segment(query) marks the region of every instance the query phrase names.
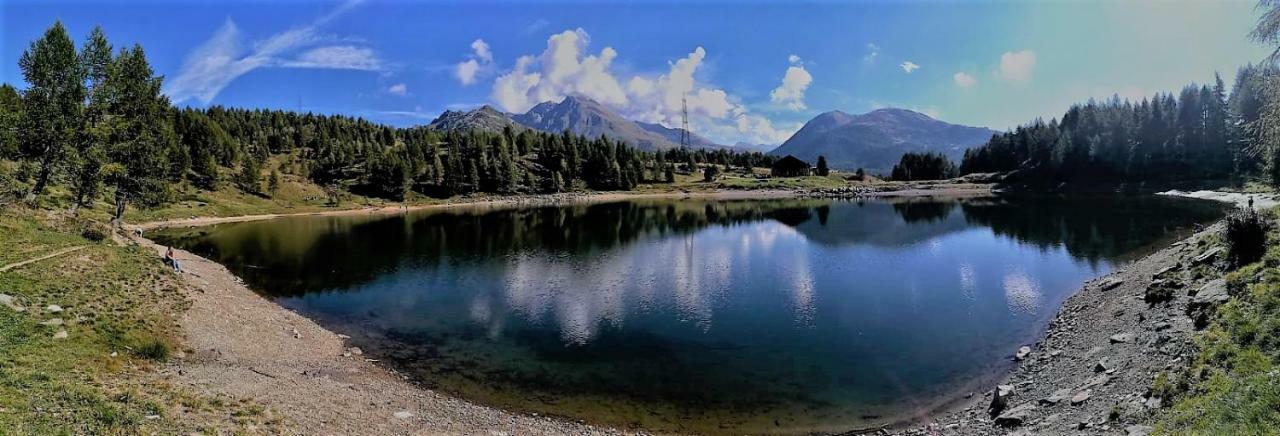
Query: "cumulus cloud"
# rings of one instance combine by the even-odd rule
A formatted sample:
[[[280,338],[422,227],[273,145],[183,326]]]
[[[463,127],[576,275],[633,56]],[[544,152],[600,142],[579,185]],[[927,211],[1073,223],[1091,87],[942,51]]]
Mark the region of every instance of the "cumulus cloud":
[[[1006,52],[1001,55],[999,67],[997,73],[1000,77],[1010,81],[1025,82],[1031,80],[1036,66],[1036,54],[1030,50],[1024,50],[1016,52]]]
[[[872,43],[866,43],[866,53],[863,58],[864,63],[870,64],[875,62],[880,52],[880,48],[876,44]]]
[[[394,95],[403,96],[407,95],[408,93],[407,85],[403,83],[399,83],[391,86],[387,88],[387,92]]]
[[[474,84],[481,75],[487,74],[492,71],[493,65],[493,55],[488,44],[481,39],[477,39],[470,44],[472,51],[467,57],[469,58],[455,65],[455,76],[463,86]]]
[[[812,75],[800,64],[801,60],[797,55],[791,55],[788,60],[792,65],[786,70],[780,86],[771,91],[770,96],[771,102],[782,104],[793,110],[803,110],[808,108],[804,102],[804,93],[812,82]]]
[[[907,60],[899,65],[906,74],[910,74],[916,70],[920,68],[920,65],[914,63],[914,62]]]
[[[374,70],[380,68],[381,64],[371,50],[348,45],[315,48],[293,59],[286,58],[289,54],[321,43],[325,40],[317,34],[317,30],[360,2],[348,1],[334,10],[307,25],[278,33],[253,44],[252,49],[246,52],[242,47],[240,30],[230,18],[207,40],[188,55],[178,73],[166,82],[164,93],[176,103],[194,99],[206,105],[223,89],[236,79],[256,69],[269,67]]]
[[[967,88],[976,85],[977,79],[973,76],[965,72],[958,72],[953,75],[953,80],[956,85],[963,88]]]
[[[551,35],[544,50],[539,55],[527,55],[517,58],[513,68],[498,76],[494,81],[490,97],[501,108],[510,112],[524,112],[540,102],[558,101],[569,95],[577,95],[597,101],[632,119],[671,126],[679,126],[683,108],[687,104],[692,129],[722,139],[746,140],[750,142],[778,143],[796,129],[775,128],[768,119],[754,114],[734,96],[723,90],[698,81],[695,76],[706,60],[708,51],[701,47],[670,63],[666,71],[659,74],[617,75],[610,68],[620,54],[613,48],[606,46],[596,53],[589,52],[590,36],[584,29],[578,28]]]

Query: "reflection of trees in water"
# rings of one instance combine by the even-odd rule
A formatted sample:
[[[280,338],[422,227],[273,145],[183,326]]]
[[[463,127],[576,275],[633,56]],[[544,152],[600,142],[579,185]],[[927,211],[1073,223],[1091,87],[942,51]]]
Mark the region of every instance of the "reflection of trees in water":
[[[294,296],[314,291],[348,289],[407,263],[428,270],[540,251],[561,255],[591,256],[643,238],[660,238],[695,232],[710,226],[730,226],[771,219],[795,228],[813,242],[831,245],[854,244],[897,246],[920,242],[976,226],[992,227],[994,233],[1047,249],[1063,244],[1072,256],[1090,261],[1113,260],[1143,246],[1155,243],[1173,231],[1216,218],[1222,209],[1213,203],[1161,197],[1094,197],[1090,198],[1020,198],[937,201],[916,199],[855,202],[805,199],[728,201],[662,200],[491,210],[444,210],[390,217],[310,217],[223,225],[213,229],[176,229],[163,231],[156,239],[220,261],[255,285],[275,295]],[[963,214],[952,214],[959,207]]]
[[[1136,250],[1170,238],[1200,223],[1204,223],[1220,217],[1224,209],[1216,203],[1176,198],[1143,196],[1135,197],[1016,198],[961,203],[965,219],[972,224],[990,227],[994,233],[1045,249],[1064,246],[1069,254],[1078,259],[1085,259],[1092,263],[1101,260],[1118,261],[1132,255]]]

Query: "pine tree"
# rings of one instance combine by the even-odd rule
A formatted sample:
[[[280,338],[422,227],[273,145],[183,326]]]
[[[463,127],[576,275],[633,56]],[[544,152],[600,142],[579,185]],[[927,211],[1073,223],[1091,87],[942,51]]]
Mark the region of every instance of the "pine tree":
[[[268,181],[268,190],[271,196],[274,197],[276,196],[280,188],[281,182],[281,177],[280,173],[277,169],[273,168],[270,174]]]
[[[112,96],[109,111],[116,119],[108,156],[118,168],[112,172],[116,190],[113,222],[119,225],[128,204],[137,203],[146,206],[154,206],[168,200],[169,186],[166,179],[168,165],[168,153],[176,139],[167,115],[170,105],[168,99],[161,92],[162,78],[155,75],[148,62],[141,46],[136,45],[131,49],[121,51],[108,81]]]
[[[41,38],[31,43],[30,47],[20,56],[19,67],[28,86],[23,93],[24,116],[18,132],[22,151],[26,158],[39,162],[34,184],[26,196],[27,201],[34,202],[50,182],[54,172],[63,163],[65,156],[75,149],[83,110],[85,71],[76,52],[75,45],[60,22],[56,22]]]
[[[828,176],[830,172],[828,166],[825,156],[819,155],[817,162],[817,166],[816,171],[818,176]]]
[[[254,194],[261,192],[260,177],[260,167],[254,158],[250,155],[247,155],[242,158],[239,171],[236,176],[235,181],[237,187],[245,193]]]

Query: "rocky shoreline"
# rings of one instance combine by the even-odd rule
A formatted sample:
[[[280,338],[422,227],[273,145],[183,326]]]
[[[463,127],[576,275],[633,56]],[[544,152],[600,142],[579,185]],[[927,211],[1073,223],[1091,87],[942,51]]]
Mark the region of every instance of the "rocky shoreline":
[[[926,422],[899,429],[880,429],[862,434],[931,435],[1072,434],[1147,435],[1153,430],[1152,424],[1163,412],[1164,400],[1150,390],[1155,379],[1162,372],[1176,373],[1190,364],[1195,352],[1192,341],[1197,329],[1195,315],[1226,300],[1225,284],[1211,270],[1225,253],[1211,241],[1223,228],[1221,221],[1181,241],[1083,285],[1082,289],[1064,303],[1040,341],[1010,352],[1010,358],[1020,362],[1006,380],[983,393],[973,393],[968,402],[930,418]],[[1169,192],[1161,194],[1225,201],[1244,208],[1252,198],[1257,208],[1276,203],[1270,195],[1212,195]]]

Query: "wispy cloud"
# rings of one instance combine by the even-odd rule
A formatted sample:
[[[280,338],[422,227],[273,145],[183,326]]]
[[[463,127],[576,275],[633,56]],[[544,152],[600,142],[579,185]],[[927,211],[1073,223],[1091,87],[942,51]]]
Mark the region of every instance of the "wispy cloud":
[[[871,64],[875,62],[880,52],[880,46],[870,42],[866,44],[866,53],[863,57],[863,62],[867,64]]]
[[[406,84],[402,83],[397,83],[387,88],[387,92],[394,95],[400,96],[404,96],[408,95],[408,89]]]
[[[527,25],[524,29],[524,32],[526,35],[535,33],[545,28],[550,24],[548,20],[540,18]]]
[[[899,65],[906,74],[911,74],[921,66],[909,60],[903,62]]]
[[[317,30],[361,2],[361,0],[350,0],[309,24],[282,32],[255,43],[250,51],[246,53],[241,48],[241,31],[229,17],[212,37],[188,55],[180,71],[166,85],[165,92],[175,103],[195,99],[206,105],[223,89],[236,79],[256,69],[267,67],[287,67],[371,70],[381,65],[371,51],[348,45],[316,48],[293,59],[283,58],[290,52],[320,43],[322,39],[317,35]]]

